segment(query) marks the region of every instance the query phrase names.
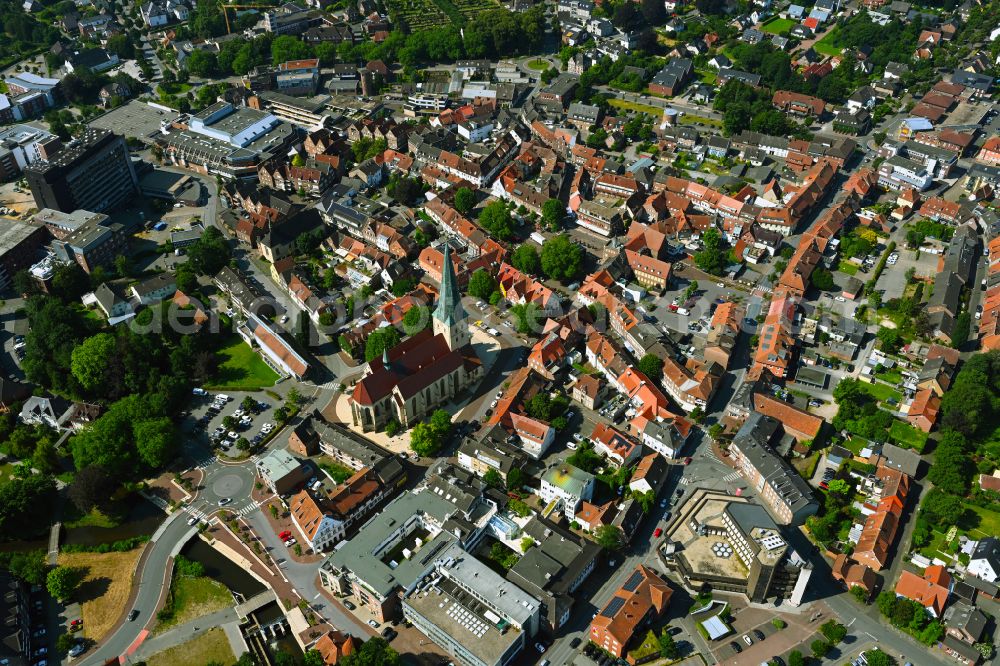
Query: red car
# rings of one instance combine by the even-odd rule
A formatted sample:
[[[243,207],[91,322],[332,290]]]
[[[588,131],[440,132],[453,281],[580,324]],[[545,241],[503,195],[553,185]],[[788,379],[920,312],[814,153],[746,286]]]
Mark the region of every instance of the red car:
[[[828,489],[828,482],[824,481],[822,481],[819,485],[820,488],[824,490]]]
[[[286,530],[287,531],[283,531],[277,536],[283,541],[288,540],[291,536],[291,532]]]
[[[662,529],[658,527],[654,530],[654,532],[653,536],[656,537],[660,537],[662,534]]]
[[[675,304],[672,303],[668,305],[668,309],[673,312],[677,311],[679,306]]]
[[[692,457],[686,457],[684,460],[684,464],[686,465],[690,465],[692,461]]]
[[[71,626],[76,626],[84,624],[82,619],[76,619],[71,622]]]

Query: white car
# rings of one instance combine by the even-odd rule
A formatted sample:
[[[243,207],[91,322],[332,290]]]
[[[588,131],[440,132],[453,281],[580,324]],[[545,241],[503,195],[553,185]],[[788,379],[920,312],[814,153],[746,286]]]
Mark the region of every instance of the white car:
[[[207,395],[207,391],[201,388],[192,388],[192,391],[193,395],[202,396],[203,396]]]
[[[567,442],[567,449],[572,450],[576,450],[578,447],[577,443],[572,441],[568,441],[570,442]]]
[[[846,302],[846,298],[843,296],[836,296],[834,299],[835,301],[840,302]]]
[[[282,315],[282,316],[280,319],[280,323],[284,324],[285,323],[288,321],[288,316],[286,315]]]

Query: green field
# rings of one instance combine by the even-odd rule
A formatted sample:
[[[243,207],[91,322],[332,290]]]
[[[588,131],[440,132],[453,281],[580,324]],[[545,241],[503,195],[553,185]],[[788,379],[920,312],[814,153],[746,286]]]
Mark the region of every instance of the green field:
[[[841,54],[842,50],[834,45],[833,41],[839,28],[835,26],[823,36],[823,38],[813,44],[813,47],[815,51],[821,54],[831,56],[836,56]]]
[[[550,66],[548,61],[540,58],[537,58],[527,63],[527,67],[533,70],[537,71],[541,71],[546,69]]]
[[[238,335],[233,335],[228,344],[219,350],[220,365],[215,378],[210,387],[216,390],[257,390],[274,384],[280,378],[260,357],[257,352],[248,345]]]
[[[158,620],[155,631],[160,632],[174,626],[182,624],[230,606],[235,603],[232,595],[223,584],[205,576],[199,577],[175,577],[172,582],[170,592],[173,596],[173,613],[171,617]]]
[[[894,440],[901,446],[912,449],[921,453],[926,444],[928,435],[920,430],[908,424],[901,421],[894,421],[888,432],[890,438]]]
[[[788,33],[792,27],[796,26],[796,22],[792,19],[787,19],[778,17],[774,17],[764,23],[761,27],[762,31],[769,34],[780,35],[784,35]]]

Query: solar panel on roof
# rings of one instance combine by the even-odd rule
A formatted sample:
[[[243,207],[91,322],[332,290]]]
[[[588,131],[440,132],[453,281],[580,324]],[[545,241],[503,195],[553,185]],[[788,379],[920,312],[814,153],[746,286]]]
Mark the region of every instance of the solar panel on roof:
[[[642,572],[637,570],[633,572],[629,578],[623,586],[623,589],[628,590],[626,591],[634,592],[643,578]]]
[[[602,611],[601,615],[612,619],[616,614],[625,604],[625,599],[615,596]]]

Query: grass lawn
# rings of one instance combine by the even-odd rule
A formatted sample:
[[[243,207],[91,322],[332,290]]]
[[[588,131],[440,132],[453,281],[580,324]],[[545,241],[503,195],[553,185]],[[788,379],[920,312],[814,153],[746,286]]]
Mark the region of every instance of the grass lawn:
[[[875,373],[875,377],[883,380],[889,383],[898,384],[902,381],[902,371],[898,368],[884,369]]]
[[[808,480],[813,477],[820,459],[820,453],[816,452],[805,458],[793,458],[792,465],[804,479]]]
[[[921,453],[927,442],[928,435],[920,430],[908,424],[901,421],[894,421],[891,426],[888,433],[890,437],[903,447],[910,448]]]
[[[527,67],[533,70],[540,71],[548,69],[550,65],[548,61],[543,59],[538,58],[527,63]]]
[[[106,514],[95,508],[87,514],[79,515],[74,518],[70,518],[64,521],[64,527],[69,528],[95,527],[106,528],[112,528],[118,526],[121,522],[119,518]],[[70,506],[70,510],[74,509]]]
[[[317,464],[338,484],[343,482],[355,474],[354,470],[340,464],[329,457],[324,456],[317,459]]]
[[[721,120],[684,113],[678,118],[681,125],[706,125],[720,128],[724,125]]]
[[[171,585],[171,592],[173,599],[174,616],[168,620],[158,622],[154,631],[159,632],[222,609],[235,604],[232,595],[224,585],[207,577],[175,577]]]
[[[869,384],[861,381],[861,386],[867,393],[880,402],[884,402],[892,398],[898,401],[901,399],[901,394],[893,388],[882,384],[875,383]]]
[[[696,74],[700,82],[710,85],[714,85],[717,79],[717,75],[715,71],[708,69],[701,70],[696,70]]]
[[[658,117],[662,115],[663,109],[660,107],[624,100],[617,98],[612,98],[608,100],[608,104],[614,107],[631,111],[645,113]]]
[[[978,539],[1000,534],[1000,513],[978,506],[970,504],[965,504],[965,508],[969,511],[974,512],[979,518],[979,525],[975,528],[969,529],[968,534]]]
[[[835,25],[822,38],[813,44],[814,51],[824,55],[833,56],[839,55],[843,51],[835,46],[834,47],[833,40],[839,28]]]
[[[858,266],[849,262],[840,262],[838,266],[838,271],[843,273],[849,275],[853,276],[857,274],[859,270]]]
[[[764,23],[761,27],[762,31],[769,34],[780,35],[784,35],[788,33],[792,27],[796,25],[795,21],[791,19],[786,19],[778,17],[774,17]]]
[[[265,387],[273,385],[280,377],[260,358],[258,354],[237,335],[233,335],[228,344],[218,351],[221,362],[214,381],[209,388],[216,390],[259,390]]]
[[[142,548],[136,548],[127,552],[99,553],[61,553],[58,558],[59,565],[84,568],[87,572],[74,598],[81,603],[81,615],[84,622],[83,634],[88,638],[97,641],[101,640],[115,624],[125,611],[133,582],[133,574],[136,563],[142,552]]]
[[[203,666],[209,663],[232,664],[236,660],[224,631],[220,628],[214,628],[201,635],[187,642],[154,655],[146,659],[147,666]]]

